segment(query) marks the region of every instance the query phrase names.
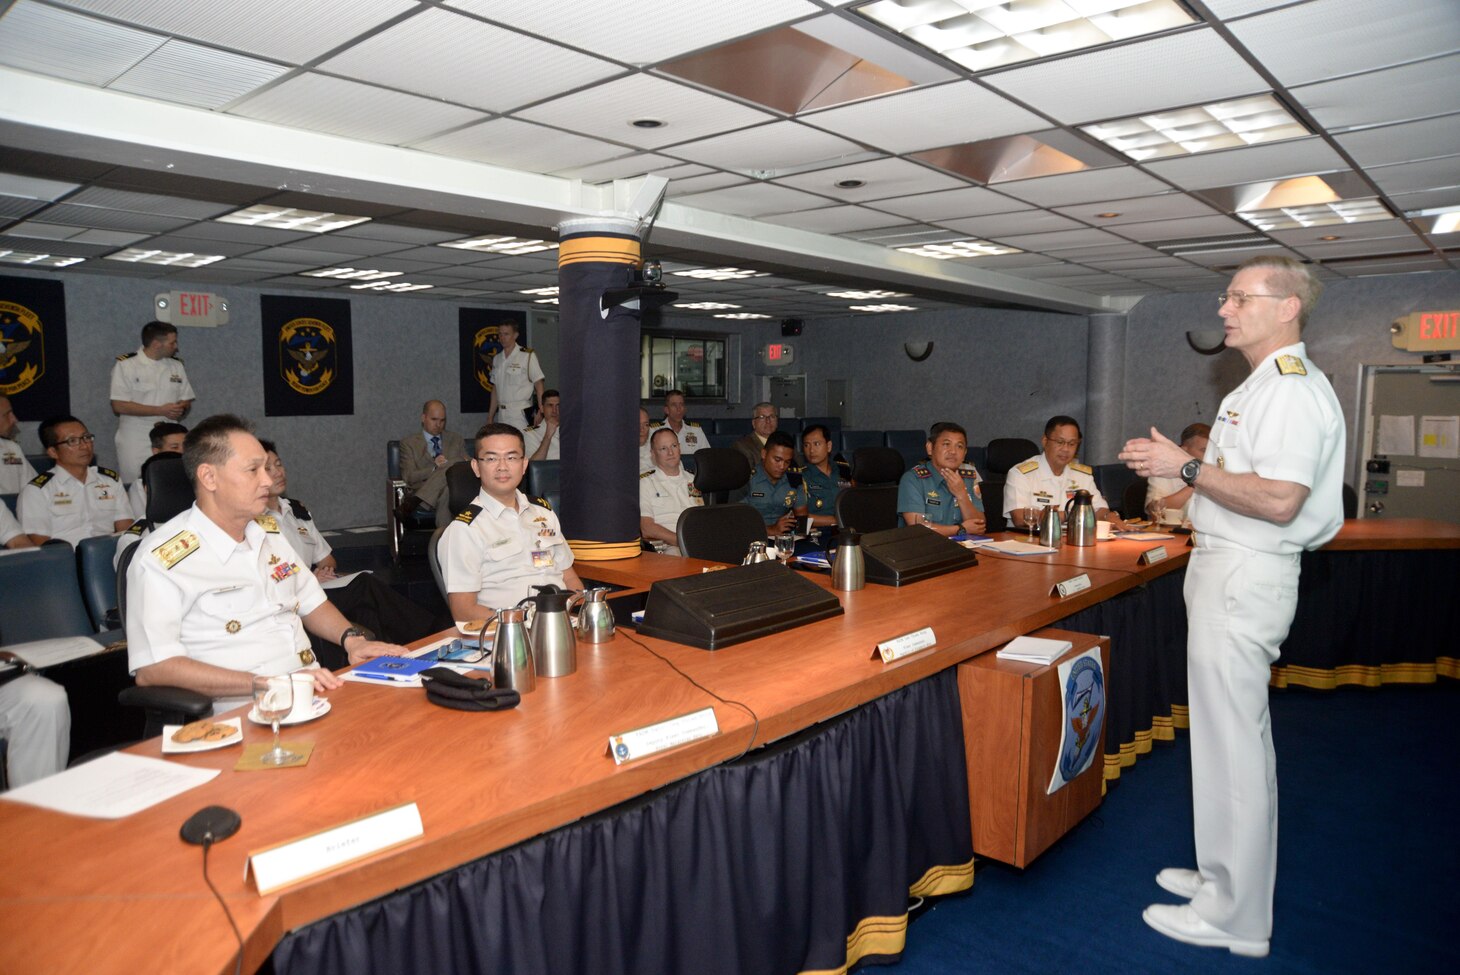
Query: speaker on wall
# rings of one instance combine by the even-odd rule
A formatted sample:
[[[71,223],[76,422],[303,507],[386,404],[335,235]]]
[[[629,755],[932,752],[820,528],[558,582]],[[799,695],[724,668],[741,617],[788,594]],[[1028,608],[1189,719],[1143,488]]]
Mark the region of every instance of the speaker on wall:
[[[794,318],[786,318],[781,321],[781,333],[783,337],[793,337],[802,335],[804,323],[802,319]]]

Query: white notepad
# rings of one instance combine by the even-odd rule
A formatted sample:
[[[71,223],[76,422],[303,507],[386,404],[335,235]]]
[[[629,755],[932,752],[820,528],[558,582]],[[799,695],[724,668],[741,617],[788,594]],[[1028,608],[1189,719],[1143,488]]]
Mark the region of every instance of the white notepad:
[[[997,651],[997,658],[1044,665],[1050,664],[1072,648],[1072,643],[1067,641],[1025,636],[1019,636]]]

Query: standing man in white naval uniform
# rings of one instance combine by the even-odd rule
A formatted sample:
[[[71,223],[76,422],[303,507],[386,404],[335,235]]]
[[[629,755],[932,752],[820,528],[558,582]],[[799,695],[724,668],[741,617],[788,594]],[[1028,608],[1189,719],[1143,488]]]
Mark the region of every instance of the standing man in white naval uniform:
[[[1166,868],[1157,875],[1157,884],[1191,903],[1151,905],[1142,916],[1152,928],[1179,941],[1260,957],[1268,953],[1276,872],[1277,812],[1276,770],[1268,707],[1269,672],[1293,619],[1297,603],[1300,553],[1330,541],[1342,524],[1342,470],[1345,430],[1340,406],[1326,377],[1307,356],[1299,335],[1322,288],[1305,266],[1283,257],[1257,257],[1244,262],[1220,299],[1227,346],[1240,351],[1253,371],[1220,405],[1204,460],[1195,460],[1153,428],[1151,438],[1132,439],[1118,456],[1139,474],[1180,478],[1195,489],[1187,511],[1197,535],[1184,586],[1189,623],[1188,668],[1196,869]]]
[[[151,456],[150,429],[160,419],[179,422],[188,414],[195,396],[181,359],[177,358],[178,344],[176,326],[152,320],[141,331],[141,347],[135,352],[118,356],[111,375],[110,397],[113,413],[119,418],[115,441],[119,472],[123,481],[129,483],[137,478],[142,464]]]
[[[536,354],[532,349],[518,346],[518,332],[515,322],[503,322],[499,327],[498,338],[502,348],[492,361],[490,375],[493,388],[489,405],[488,422],[506,423],[522,430],[528,426],[527,412],[535,392],[541,404],[545,376]]]

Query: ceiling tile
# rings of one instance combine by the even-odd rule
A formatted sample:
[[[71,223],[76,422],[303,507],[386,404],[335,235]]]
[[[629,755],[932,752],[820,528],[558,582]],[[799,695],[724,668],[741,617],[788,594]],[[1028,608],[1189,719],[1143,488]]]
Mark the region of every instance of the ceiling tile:
[[[189,218],[196,220],[207,219],[236,209],[233,205],[138,192],[92,185],[67,198],[67,204],[123,210],[140,213],[150,213]]]
[[[1097,246],[1078,247],[1060,250],[1058,256],[1064,260],[1105,267],[1119,260],[1140,260],[1144,261],[1161,260],[1159,253],[1147,247],[1131,243],[1112,244],[1105,242]]]
[[[164,43],[164,37],[33,2],[22,0],[0,17],[0,64],[63,79],[97,85],[110,81]]]
[[[415,143],[413,148],[448,156],[462,157],[509,168],[535,172],[589,165],[622,156],[628,149],[594,139],[509,118],[498,118]]]
[[[310,239],[318,235],[308,233],[236,224],[226,224],[213,221],[205,221],[181,227],[173,231],[174,236],[250,243],[259,246],[279,245],[298,240]]]
[[[891,152],[900,153],[981,140],[1048,128],[1048,121],[967,80],[949,84],[901,92],[801,116],[809,124]]]
[[[32,177],[6,172],[0,172],[0,194],[7,196],[39,201],[53,201],[77,189],[81,184]]]
[[[291,247],[276,247],[254,251],[249,257],[257,260],[272,261],[283,263],[306,269],[350,265],[357,256],[344,251],[319,248]]]
[[[37,215],[42,222],[89,228],[159,233],[175,229],[192,222],[188,219],[173,217],[161,214],[148,214],[92,207],[72,206],[68,202],[53,206]]]
[[[852,231],[884,227],[896,222],[898,217],[856,206],[835,206],[827,208],[762,217],[763,222],[821,233],[839,234]]]
[[[44,202],[16,197],[0,195],[0,220],[6,221],[21,218],[37,211],[45,206]]]
[[[686,206],[741,216],[754,217],[769,213],[779,213],[821,206],[829,202],[822,198],[786,187],[766,183],[756,182],[677,198],[675,202]]]
[[[1169,187],[1152,177],[1132,168],[1123,167],[1085,171],[997,184],[999,191],[1037,205],[1049,207],[1064,206],[1113,197],[1163,193],[1169,191]]]
[[[320,65],[318,69],[499,113],[622,73],[622,66],[443,9],[427,9],[353,45]]]
[[[1394,204],[1406,212],[1443,207],[1460,206],[1460,187],[1446,187],[1431,190],[1398,194],[1388,194]]]
[[[864,202],[916,193],[967,186],[965,182],[903,159],[885,158],[780,178],[777,183],[851,202]],[[864,185],[852,188],[839,188],[834,184],[845,180],[862,180]]]
[[[1460,155],[1390,166],[1376,167],[1368,170],[1369,174],[1386,194],[1399,194],[1434,189],[1460,186]]]
[[[1460,115],[1449,115],[1427,120],[1361,130],[1337,137],[1337,141],[1361,166],[1368,167],[1460,154]]]
[[[688,141],[773,120],[776,116],[658,76],[635,74],[549,101],[516,113],[518,117],[644,148],[655,148]],[[646,117],[666,123],[658,128],[638,128],[629,123]]]
[[[997,237],[998,242],[1024,250],[1048,253],[1070,248],[1103,245],[1117,245],[1126,244],[1125,240],[1107,232],[1092,228],[1082,228],[1048,233],[1025,235],[1006,235]]]
[[[968,235],[944,228],[934,227],[923,224],[907,224],[845,234],[847,238],[881,246],[897,247],[918,245],[963,239]]]
[[[111,89],[202,108],[215,109],[226,105],[285,73],[286,67],[243,55],[173,39],[105,86]]]
[[[1391,253],[1409,253],[1426,254],[1431,250],[1416,236],[1410,234],[1406,236],[1365,240],[1343,240],[1329,243],[1319,242],[1294,247],[1306,256],[1318,260],[1326,260],[1343,257],[1377,255]]]
[[[208,241],[198,238],[183,237],[172,234],[151,237],[146,244],[147,249],[153,249],[177,253],[200,253],[219,254],[231,258],[245,254],[250,254],[259,250],[258,244],[214,240]]]
[[[712,171],[701,175],[685,178],[678,178],[671,180],[666,195],[670,198],[677,198],[746,183],[747,177],[741,174]]]
[[[1080,228],[1079,223],[1061,215],[1045,211],[1032,210],[1005,214],[952,220],[939,220],[938,224],[970,235],[980,237],[1027,234],[1048,231]]]
[[[303,65],[351,38],[417,6],[412,0],[353,0],[349,3],[300,3],[295,0],[251,0],[247,3],[209,3],[192,0],[59,0],[63,3],[164,32]]]
[[[407,245],[433,244],[461,238],[459,233],[404,226],[378,221],[371,221],[334,231],[329,234],[330,239],[341,237],[356,237],[372,240],[389,241]]]
[[[772,175],[816,163],[834,163],[840,159],[858,156],[861,151],[857,146],[840,138],[791,121],[782,121],[675,146],[674,155],[721,168],[762,172]]]
[[[1027,204],[982,187],[966,187],[959,189],[905,196],[894,199],[877,200],[876,208],[910,218],[922,220],[958,218],[1009,212],[1028,208]]]
[[[1205,0],[1206,7],[1219,18],[1228,19],[1246,15],[1284,5],[1292,2],[1292,0]]]
[[[1152,241],[1171,240],[1195,237],[1211,237],[1254,232],[1252,227],[1241,221],[1220,215],[1115,226],[1110,228],[1112,232],[1136,241]]]
[[[1350,168],[1327,143],[1316,136],[1299,140],[1178,157],[1148,163],[1147,168],[1152,172],[1185,188],[1195,189],[1343,170]]]
[[[1292,89],[1291,94],[1322,125],[1332,131],[1427,118],[1452,112],[1460,101],[1460,53],[1426,61]]]
[[[1179,193],[1167,193],[1148,197],[1118,199],[1054,208],[1061,214],[1099,226],[1115,227],[1124,224],[1169,219],[1185,218],[1215,215],[1217,211],[1192,197]],[[1116,213],[1114,217],[1100,217],[1106,213]]]
[[[602,10],[601,0],[558,0],[542,3],[524,3],[519,0],[448,0],[448,5],[564,43],[633,64],[653,63],[750,34],[788,21],[820,12],[820,8],[799,0],[696,0],[692,4],[679,0],[639,0],[615,5],[613,15],[591,16],[590,11]]]
[[[1199,29],[1155,38],[1147,41],[1098,49],[1089,53],[1045,61],[983,76],[983,82],[1064,123],[1085,123],[1206,102],[1259,92],[1268,87],[1258,74],[1211,29]]]
[[[607,182],[612,180],[633,178],[650,173],[659,174],[657,170],[677,162],[668,157],[650,153],[634,152],[619,158],[597,163],[555,171],[551,174],[591,183]],[[693,167],[699,171],[703,167]]]
[[[1269,232],[1268,236],[1286,245],[1295,246],[1310,244],[1329,243],[1321,238],[1332,236],[1345,240],[1351,240],[1406,236],[1414,236],[1405,221],[1397,219],[1373,221],[1342,225],[1319,226]]]
[[[289,79],[240,103],[230,113],[298,128],[393,145],[415,142],[434,133],[483,118],[479,112],[433,100],[312,73],[307,73]]]
[[[1232,23],[1231,30],[1238,40],[1263,62],[1282,84],[1289,87],[1408,62],[1460,49],[1460,17],[1454,0],[1313,0]]]

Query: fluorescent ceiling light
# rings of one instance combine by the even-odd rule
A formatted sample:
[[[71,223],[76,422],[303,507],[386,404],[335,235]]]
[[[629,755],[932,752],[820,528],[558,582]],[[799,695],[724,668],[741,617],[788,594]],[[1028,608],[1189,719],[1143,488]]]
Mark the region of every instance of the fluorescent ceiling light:
[[[872,290],[864,291],[851,290],[847,291],[828,292],[827,297],[855,300],[866,300],[908,297],[910,293],[880,290]]]
[[[358,216],[274,206],[259,204],[214,218],[218,222],[306,232],[323,233],[370,221],[369,217]]]
[[[1133,160],[1140,161],[1281,141],[1310,135],[1309,130],[1291,115],[1272,94],[1264,94],[1081,126],[1083,131]]]
[[[403,293],[429,289],[435,287],[431,285],[415,284],[408,282],[368,281],[349,286],[354,290],[359,290],[394,293]]]
[[[550,304],[555,305],[559,304],[559,299],[556,297],[550,297],[546,298],[540,298],[535,300],[535,303],[544,304]]]
[[[718,313],[713,317],[721,319],[743,320],[764,319],[770,319],[772,315],[764,314],[743,312]]]
[[[224,255],[210,255],[187,252],[180,253],[138,248],[129,248],[110,255],[106,255],[105,259],[128,262],[192,268],[208,265],[225,259]]]
[[[671,307],[690,310],[723,310],[736,309],[744,307],[736,304],[708,301],[699,301],[701,302],[676,303]]]
[[[1446,234],[1460,231],[1460,206],[1432,208],[1406,212],[1405,216],[1419,221],[1422,227],[1427,219],[1433,218],[1428,232],[1436,234]]]
[[[82,262],[86,258],[78,257],[67,257],[42,253],[33,253],[8,250],[0,250],[0,263],[7,263],[43,267],[65,267]]]
[[[671,272],[676,275],[700,279],[720,281],[737,280],[768,275],[770,273],[732,267],[722,267],[720,268],[695,268]]]
[[[559,286],[552,286],[550,287],[543,287],[520,290],[518,293],[528,295],[537,295],[553,297],[559,295]]]
[[[955,0],[875,0],[857,7],[854,12],[972,71],[981,71],[1193,24],[1197,19],[1176,0]]]
[[[849,306],[851,310],[869,312],[886,312],[909,311],[916,310],[915,306],[909,306],[897,304],[868,304],[866,305],[853,305]]]
[[[1308,205],[1236,212],[1238,217],[1264,231],[1287,230],[1392,219],[1393,215],[1378,198],[1369,198]]]
[[[932,243],[915,246],[895,248],[902,252],[943,260],[994,256],[1021,253],[1019,249],[980,240],[963,240],[944,243]]]
[[[511,255],[522,255],[558,248],[558,243],[535,239],[527,239],[504,235],[491,235],[482,237],[465,239],[440,243],[438,246],[488,253],[497,253]]]
[[[303,272],[303,276],[307,276],[345,280],[371,281],[400,276],[404,272],[394,272],[369,269],[344,267],[318,269],[307,272]]]

